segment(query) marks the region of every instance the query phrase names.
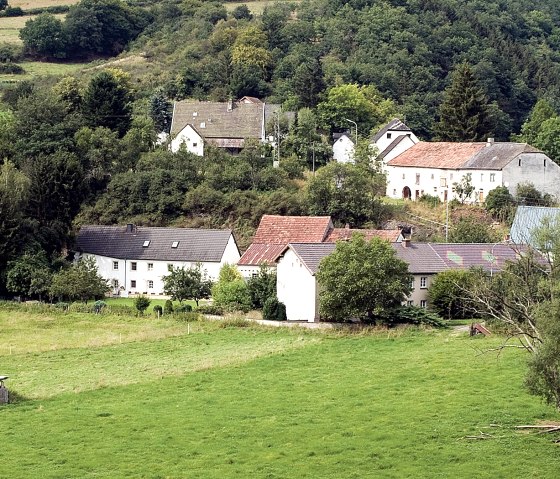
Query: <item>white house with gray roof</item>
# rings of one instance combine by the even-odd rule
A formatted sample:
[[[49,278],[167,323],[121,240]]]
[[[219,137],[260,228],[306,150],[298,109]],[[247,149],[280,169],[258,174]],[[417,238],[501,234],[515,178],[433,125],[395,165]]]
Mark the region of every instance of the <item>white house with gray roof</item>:
[[[176,153],[182,146],[189,151],[201,157],[204,153],[205,146],[211,145],[225,150],[230,153],[237,154],[244,148],[246,140],[274,143],[274,122],[278,115],[285,115],[289,121],[293,120],[294,114],[287,112],[282,114],[280,105],[272,104],[267,104],[255,97],[244,97],[238,101],[218,102],[206,102],[187,100],[175,102],[173,108],[170,149]]]
[[[437,273],[452,269],[468,269],[472,267],[480,267],[490,272],[501,270],[507,262],[517,260],[527,249],[506,243],[486,244],[468,244],[414,243],[407,240],[398,243],[392,243],[396,256],[408,264],[408,269],[413,277],[411,293],[408,298],[403,298],[404,304],[427,308],[429,304],[428,290]],[[335,250],[335,243],[293,243],[286,246],[277,263],[277,298],[286,305],[287,319],[292,321],[317,322],[321,320],[319,309],[319,286],[316,276],[321,260]]]
[[[378,159],[382,160],[383,169],[388,161],[411,147],[419,141],[417,137],[407,125],[400,120],[395,118],[385,125],[374,135],[370,141],[370,148],[375,149]],[[354,161],[355,137],[348,133],[335,134],[333,148],[333,157],[337,162],[346,163],[351,163]]]
[[[95,259],[100,275],[109,281],[115,294],[126,296],[139,294],[152,295],[164,295],[162,277],[166,275],[171,267],[182,267],[189,268],[199,264],[209,279],[217,280],[221,267],[225,264],[236,264],[240,257],[239,251],[231,230],[221,230],[182,228],[143,227],[130,224],[125,226],[101,226],[93,225],[83,226],[78,233],[75,246],[77,256],[91,257]]]

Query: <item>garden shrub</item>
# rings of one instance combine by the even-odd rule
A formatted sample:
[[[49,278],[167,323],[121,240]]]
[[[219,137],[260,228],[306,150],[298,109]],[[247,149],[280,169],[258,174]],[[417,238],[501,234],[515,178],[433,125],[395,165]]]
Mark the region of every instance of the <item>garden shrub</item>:
[[[177,313],[183,313],[192,312],[193,309],[191,305],[189,304],[180,304],[180,305],[175,307],[174,312]]]
[[[197,321],[201,318],[198,312],[194,312],[190,311],[191,312],[186,312],[176,313],[175,316],[178,321],[182,321],[189,322]]]
[[[151,302],[147,297],[143,296],[139,296],[134,299],[134,305],[140,315],[143,315],[145,311],[149,306]]]
[[[197,312],[202,313],[200,314],[213,315],[220,316],[224,315],[224,310],[222,307],[215,305],[202,305],[197,308]]]
[[[161,305],[155,305],[153,308],[153,310],[156,316],[161,316],[163,313],[163,309]]]
[[[93,307],[93,311],[97,314],[101,313],[101,312],[107,305],[107,303],[101,300],[98,300],[94,302]]]
[[[439,328],[445,327],[446,326],[441,317],[434,313],[427,310],[427,309],[415,306],[402,306],[389,311],[386,317],[383,321],[387,326],[393,326],[401,324],[424,325]]]
[[[53,306],[56,308],[64,311],[68,311],[69,307],[69,303],[65,302],[58,302]]]
[[[25,70],[19,65],[15,63],[9,62],[5,62],[7,63],[0,63],[0,73],[7,74],[24,74]]]
[[[419,199],[419,201],[433,208],[439,205],[441,202],[439,197],[434,195],[427,194],[423,194]]]
[[[169,300],[166,300],[164,307],[164,314],[169,314],[173,313],[174,310],[172,301],[168,299]]]
[[[285,303],[280,302],[276,297],[272,296],[265,301],[263,309],[263,319],[271,321],[283,321],[287,320]]]
[[[238,317],[232,317],[234,318],[223,319],[225,320],[219,322],[219,327],[222,328],[236,327],[239,328],[248,327],[252,326],[252,322],[244,318]]]

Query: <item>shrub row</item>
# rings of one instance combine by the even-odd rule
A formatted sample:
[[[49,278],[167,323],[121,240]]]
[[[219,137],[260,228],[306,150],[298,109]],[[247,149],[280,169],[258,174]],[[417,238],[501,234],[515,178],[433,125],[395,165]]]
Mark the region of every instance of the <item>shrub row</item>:
[[[54,5],[56,6],[51,6],[35,8],[24,10],[20,7],[8,7],[4,10],[0,12],[0,17],[15,17],[37,15],[44,13],[57,14],[67,13],[71,7],[67,5]]]

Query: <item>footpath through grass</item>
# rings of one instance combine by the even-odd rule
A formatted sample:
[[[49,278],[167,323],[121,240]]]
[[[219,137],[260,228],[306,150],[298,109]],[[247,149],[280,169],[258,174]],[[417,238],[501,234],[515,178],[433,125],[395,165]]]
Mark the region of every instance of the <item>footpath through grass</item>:
[[[0,407],[4,439],[0,453],[3,471],[9,471],[9,478],[91,478],[157,477],[186,478],[386,478],[498,478],[556,478],[560,469],[560,453],[553,436],[518,433],[513,426],[560,419],[560,415],[523,391],[524,355],[510,350],[497,359],[495,355],[477,353],[497,340],[476,339],[454,332],[389,332],[370,334],[347,334],[256,327],[242,328],[222,327],[220,322],[198,322],[187,335],[186,325],[172,321],[157,323],[154,319],[103,317],[76,313],[75,322],[54,317],[48,334],[73,335],[83,322],[93,335],[95,320],[108,332],[138,328],[152,332],[143,338],[88,347],[88,340],[78,339],[66,349],[0,355],[0,372],[13,376],[7,383],[18,393],[31,399]],[[19,342],[10,318],[1,313],[0,332],[4,340]],[[42,318],[18,318],[22,329],[32,329]],[[484,440],[467,439],[482,432],[490,435]]]

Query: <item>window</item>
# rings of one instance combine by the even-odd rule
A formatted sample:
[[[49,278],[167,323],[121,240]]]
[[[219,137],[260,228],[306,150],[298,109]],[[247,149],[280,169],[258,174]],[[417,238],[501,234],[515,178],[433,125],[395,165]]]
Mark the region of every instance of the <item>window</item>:
[[[174,241],[172,244],[172,248],[177,248],[179,244],[179,241]]]
[[[407,302],[407,306],[412,306],[414,305],[414,301],[412,300],[408,300]]]
[[[416,175],[416,185],[419,185],[420,183],[420,175],[418,172]]]
[[[396,196],[397,192],[397,190],[395,189],[393,189],[393,196]]]
[[[153,263],[148,263],[147,266],[147,270],[149,271],[153,271]]]
[[[434,193],[437,193],[437,187],[434,187],[433,189]]]
[[[544,168],[546,168],[546,159],[544,159],[544,163],[543,164]]]
[[[392,137],[392,133],[387,133],[387,139],[391,139]]]
[[[415,288],[415,280],[416,279],[412,278],[410,286],[412,290],[413,289]]]
[[[432,181],[434,179],[434,175],[432,172],[431,177]]]
[[[449,178],[451,180],[453,180],[453,173],[450,173]]]
[[[404,181],[405,177],[405,173],[402,174],[402,178]]]
[[[117,270],[119,269],[119,265],[118,261],[113,261],[113,270]]]
[[[195,148],[197,147],[197,143],[195,142],[191,145]]]
[[[421,300],[420,303],[420,307],[422,308],[426,308],[427,306],[427,300]]]
[[[490,182],[495,182],[495,174],[493,173],[491,173],[489,179]]]
[[[131,280],[130,285],[131,288],[136,288],[136,280]]]
[[[420,288],[421,288],[425,289],[427,286],[427,277],[421,277],[420,280]]]
[[[137,262],[131,262],[131,269],[132,271],[136,271],[137,269]]]
[[[113,279],[112,282],[114,288],[118,288],[119,287],[119,283],[117,279]]]
[[[145,248],[149,247],[150,243],[150,240],[147,240],[143,242],[143,248]]]
[[[149,280],[148,283],[148,287],[149,289],[153,289],[154,284],[153,280]]]
[[[481,182],[485,181],[484,180],[484,175],[485,174],[481,173]]]
[[[518,162],[518,166],[521,167],[521,158],[519,158]]]

